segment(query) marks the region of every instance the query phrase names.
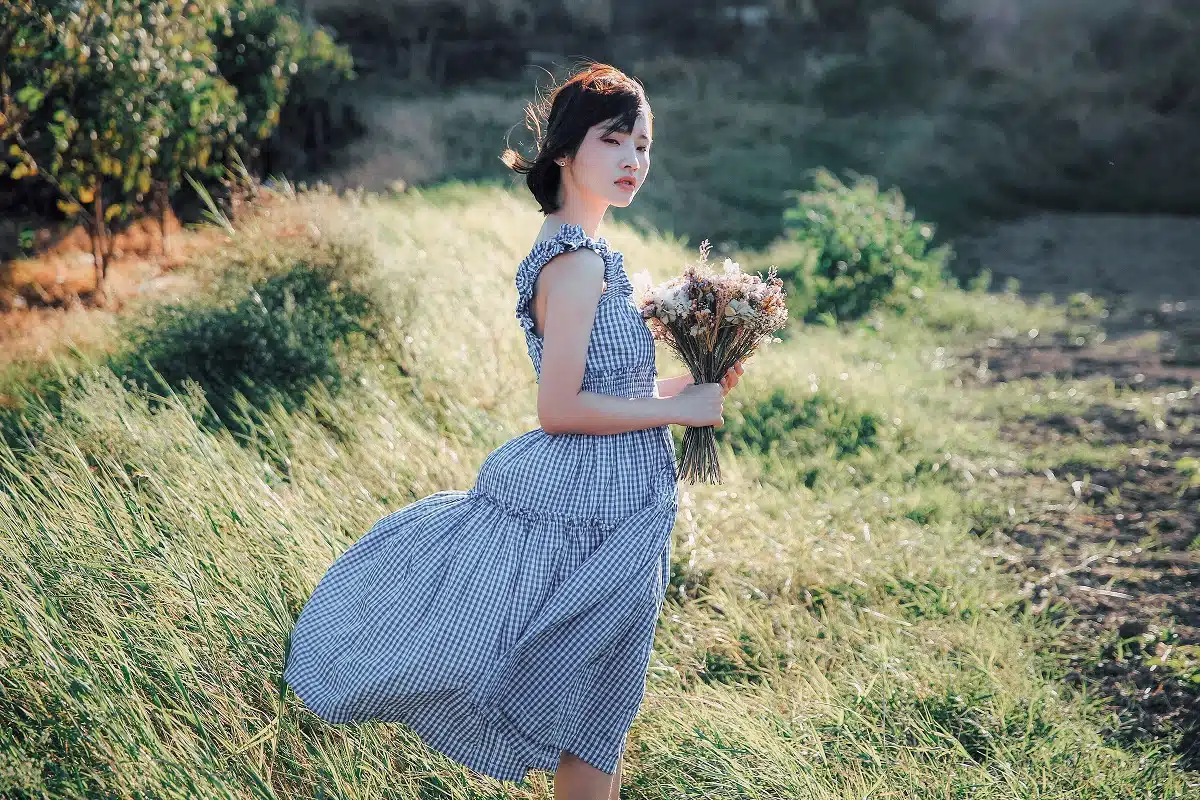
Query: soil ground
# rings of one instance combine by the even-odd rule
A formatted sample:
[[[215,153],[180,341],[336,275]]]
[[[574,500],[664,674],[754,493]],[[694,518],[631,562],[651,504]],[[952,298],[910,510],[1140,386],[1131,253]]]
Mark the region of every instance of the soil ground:
[[[1074,414],[1033,415],[1001,425],[1001,436],[1035,450],[1069,452],[1070,445],[1084,440],[1119,454],[1118,463],[1090,464],[1071,457],[1049,468],[1046,482],[1028,498],[1035,511],[1029,520],[996,533],[996,559],[1023,578],[1030,608],[1064,620],[1057,646],[1073,668],[1066,679],[1107,697],[1123,718],[1115,735],[1170,743],[1185,768],[1200,769],[1200,685],[1187,674],[1162,668],[1157,661],[1200,646],[1200,484],[1175,467],[1179,459],[1200,458],[1200,368],[1164,364],[1158,350],[1134,343],[1080,349],[1061,341],[976,351],[975,359],[986,358],[996,381],[1052,375],[1059,378],[1111,377],[1119,384],[1175,396],[1153,423],[1132,411],[1101,403]],[[964,380],[979,373],[973,369],[963,372]]]
[[[1072,415],[1030,416],[1002,425],[1002,436],[1043,452],[1085,441],[1120,455],[1117,466],[1069,460],[1050,469],[1034,518],[997,534],[997,558],[1024,577],[1031,608],[1060,616],[1065,622],[1059,646],[1072,667],[1066,680],[1099,691],[1119,712],[1117,736],[1170,743],[1185,768],[1200,770],[1200,671],[1166,670],[1160,662],[1200,645],[1200,482],[1177,467],[1181,459],[1200,458],[1200,240],[1200,220],[1164,217],[1136,218],[1093,215],[1044,215],[1003,227],[959,247],[959,253],[992,270],[1000,286],[1010,276],[1020,280],[1022,294],[1052,293],[1060,301],[1072,292],[1087,291],[1109,303],[1105,342],[1081,347],[1065,338],[1008,343],[963,354],[964,380],[1073,379],[1110,378],[1116,385],[1168,399],[1153,421],[1114,405],[1097,405]]]
[[[43,359],[66,348],[68,341],[83,348],[106,343],[109,329],[127,302],[141,296],[160,295],[174,300],[186,297],[194,282],[176,269],[198,253],[225,242],[226,236],[214,228],[184,229],[172,215],[167,221],[168,247],[164,254],[161,228],[157,221],[143,218],[114,236],[114,251],[107,268],[108,303],[100,305],[93,296],[96,286],[96,272],[89,238],[81,226],[55,234],[46,229],[38,231],[39,255],[0,263],[0,367],[13,362]]]

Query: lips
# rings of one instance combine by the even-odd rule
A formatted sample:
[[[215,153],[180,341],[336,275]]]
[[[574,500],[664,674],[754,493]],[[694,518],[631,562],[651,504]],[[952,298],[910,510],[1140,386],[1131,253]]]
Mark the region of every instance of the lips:
[[[634,189],[637,187],[637,179],[627,176],[616,181],[615,183],[623,188]]]

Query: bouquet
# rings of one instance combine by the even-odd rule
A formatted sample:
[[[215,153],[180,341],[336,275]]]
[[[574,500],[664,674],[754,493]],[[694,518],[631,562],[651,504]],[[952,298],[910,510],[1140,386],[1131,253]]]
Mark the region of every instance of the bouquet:
[[[743,273],[737,263],[726,257],[721,274],[711,269],[708,260],[711,246],[706,239],[700,246],[700,262],[686,265],[682,275],[645,291],[639,302],[641,313],[656,340],[665,343],[687,367],[695,383],[718,382],[735,363],[747,358],[784,326],[788,315],[782,285],[772,265],[765,281],[758,275]],[[689,427],[685,430],[677,476],[694,484],[698,479],[710,483],[721,483],[713,426]]]

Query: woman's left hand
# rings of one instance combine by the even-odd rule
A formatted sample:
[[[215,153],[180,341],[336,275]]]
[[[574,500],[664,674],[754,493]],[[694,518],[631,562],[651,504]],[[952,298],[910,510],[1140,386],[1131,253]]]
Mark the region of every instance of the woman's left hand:
[[[744,371],[744,367],[740,359],[731,367],[720,381],[722,387],[722,394],[725,395],[735,387]]]

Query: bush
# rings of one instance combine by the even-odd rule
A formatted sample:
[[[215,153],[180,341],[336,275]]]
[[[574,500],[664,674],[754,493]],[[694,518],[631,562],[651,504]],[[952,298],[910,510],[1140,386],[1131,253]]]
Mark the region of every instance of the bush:
[[[236,88],[244,109],[244,122],[235,135],[239,151],[246,153],[248,163],[256,164],[262,148],[271,140],[278,149],[289,145],[300,152],[310,148],[320,156],[341,133],[332,111],[339,91],[354,77],[353,61],[348,50],[335,42],[323,29],[307,27],[295,18],[293,10],[273,0],[232,0],[225,25],[213,30],[212,39],[216,47],[215,59],[221,76]],[[299,141],[287,142],[288,137],[298,137]]]
[[[726,408],[724,424],[715,430],[718,442],[727,441],[735,453],[789,457],[826,454],[834,458],[845,458],[878,445],[877,435],[883,422],[876,414],[855,410],[843,400],[823,390],[814,393],[798,404],[785,390],[776,389],[769,397],[756,403]]]
[[[320,381],[332,391],[340,390],[344,379],[336,354],[336,345],[349,343],[355,334],[371,336],[376,330],[369,296],[340,286],[331,267],[298,262],[288,270],[252,287],[247,296],[232,304],[212,307],[171,305],[158,308],[150,321],[135,330],[131,352],[110,362],[116,374],[154,390],[164,382],[173,389],[181,389],[186,380],[195,380],[204,390],[220,424],[237,429],[236,394],[241,393],[252,407],[264,409],[276,396],[290,412],[303,405],[305,392]]]
[[[808,300],[804,315],[805,322],[859,319],[881,305],[902,312],[914,301],[920,302],[927,291],[947,283],[946,264],[950,254],[948,246],[929,248],[934,232],[931,224],[916,221],[899,190],[880,191],[874,180],[860,176],[853,186],[847,186],[831,173],[820,169],[816,174],[814,191],[791,193],[796,203],[783,214],[787,238],[806,246],[812,256],[791,269],[788,277]]]
[[[321,383],[334,394],[346,384],[346,356],[362,345],[378,345],[385,350],[393,348],[384,322],[403,301],[397,293],[373,285],[372,262],[362,251],[335,243],[314,249],[279,247],[285,262],[273,263],[280,251],[267,258],[231,253],[232,265],[209,300],[159,306],[143,318],[124,322],[120,337],[128,347],[89,368],[109,369],[124,381],[139,384],[154,394],[183,390],[187,380],[195,381],[204,392],[212,413],[201,422],[212,428],[221,425],[241,434],[249,424],[239,406],[265,411],[275,401],[291,412],[304,405],[307,391]],[[80,383],[83,368],[55,369],[45,367],[10,389],[16,402],[0,408],[0,437],[16,450],[37,442],[46,426],[61,417],[62,398]]]
[[[6,16],[12,44],[0,43],[4,73],[0,86],[0,146],[0,176],[54,187],[61,212],[82,215],[91,234],[97,270],[97,288],[102,288],[111,243],[106,233],[109,221],[128,218],[157,181],[180,181],[180,170],[212,168],[209,156],[237,117],[236,93],[214,73],[213,46],[205,33],[212,22],[210,11],[193,3],[172,14],[150,0],[113,5],[93,0],[78,3],[16,4]]]

